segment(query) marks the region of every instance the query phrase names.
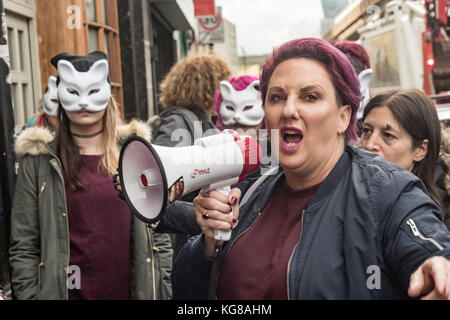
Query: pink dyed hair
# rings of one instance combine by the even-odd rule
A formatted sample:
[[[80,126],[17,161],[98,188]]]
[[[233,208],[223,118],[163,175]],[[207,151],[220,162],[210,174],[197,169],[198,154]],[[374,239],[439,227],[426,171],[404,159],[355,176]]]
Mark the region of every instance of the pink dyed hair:
[[[361,45],[354,41],[344,40],[342,40],[331,43],[345,54],[348,55],[358,60],[365,68],[366,69],[370,68],[370,58],[368,53],[364,46]]]
[[[273,52],[273,54],[266,60],[264,65],[261,70],[260,85],[260,89],[264,105],[270,79],[276,67],[284,61],[291,59],[302,58],[306,58],[314,60],[322,64],[329,74],[336,91],[337,100],[342,106],[347,104],[351,107],[352,113],[350,123],[346,131],[345,143],[357,140],[357,122],[356,115],[362,97],[360,91],[359,81],[352,65],[344,53],[328,42],[322,39],[316,38],[303,38],[290,41],[284,44]]]
[[[241,91],[247,88],[250,84],[256,80],[260,80],[258,76],[246,75],[232,77],[227,80],[232,86],[236,91]],[[217,117],[216,127],[221,130],[225,130],[225,126],[220,115],[220,108],[223,100],[220,91],[221,90],[217,90],[214,96],[214,106]]]

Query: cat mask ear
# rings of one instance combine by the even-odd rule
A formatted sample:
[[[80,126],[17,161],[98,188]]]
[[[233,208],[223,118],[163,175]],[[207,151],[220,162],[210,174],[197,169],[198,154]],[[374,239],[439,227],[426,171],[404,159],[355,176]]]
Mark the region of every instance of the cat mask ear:
[[[360,85],[360,89],[362,97],[362,101],[360,102],[360,106],[357,113],[357,119],[361,119],[363,115],[364,109],[367,104],[370,100],[370,92],[369,87],[373,74],[373,70],[371,69],[365,69],[359,73],[358,77]]]

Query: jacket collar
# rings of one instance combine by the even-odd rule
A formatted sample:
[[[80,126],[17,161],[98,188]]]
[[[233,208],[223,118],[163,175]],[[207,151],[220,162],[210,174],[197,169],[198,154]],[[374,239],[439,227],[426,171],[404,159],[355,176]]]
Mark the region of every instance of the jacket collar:
[[[345,173],[349,171],[351,164],[351,158],[352,148],[346,145],[346,149],[333,169],[324,181],[321,183],[319,188],[308,206],[310,209],[318,205],[337,189],[335,188],[341,183]]]

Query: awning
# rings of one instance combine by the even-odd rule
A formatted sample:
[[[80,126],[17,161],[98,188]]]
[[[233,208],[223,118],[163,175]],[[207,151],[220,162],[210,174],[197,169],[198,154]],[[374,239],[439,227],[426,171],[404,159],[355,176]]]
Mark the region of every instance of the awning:
[[[168,22],[174,30],[194,30],[193,21],[195,21],[194,16],[194,9],[192,1],[188,2],[183,0],[181,2],[176,0],[148,0],[150,4],[154,4],[163,16]]]

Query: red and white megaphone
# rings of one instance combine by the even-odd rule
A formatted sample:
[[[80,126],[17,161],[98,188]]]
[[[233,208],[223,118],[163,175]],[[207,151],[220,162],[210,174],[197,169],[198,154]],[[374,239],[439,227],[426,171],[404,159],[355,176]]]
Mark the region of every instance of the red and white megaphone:
[[[166,207],[174,201],[191,192],[200,189],[210,190],[216,189],[228,196],[231,185],[243,180],[246,175],[260,167],[261,149],[258,143],[254,138],[247,136],[240,136],[235,132],[228,129],[223,132],[212,136],[197,139],[193,146],[181,147],[166,147],[150,144],[145,139],[135,136],[128,139],[122,147],[119,160],[119,174],[124,197],[132,211],[137,217],[149,224],[160,220],[165,211]],[[215,230],[215,239],[227,241],[231,233]]]

